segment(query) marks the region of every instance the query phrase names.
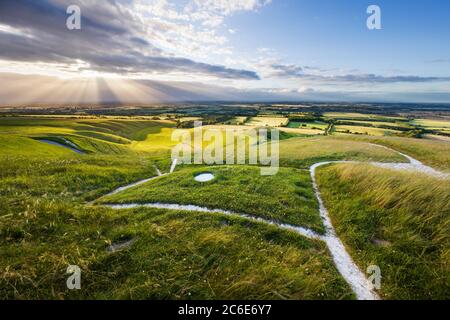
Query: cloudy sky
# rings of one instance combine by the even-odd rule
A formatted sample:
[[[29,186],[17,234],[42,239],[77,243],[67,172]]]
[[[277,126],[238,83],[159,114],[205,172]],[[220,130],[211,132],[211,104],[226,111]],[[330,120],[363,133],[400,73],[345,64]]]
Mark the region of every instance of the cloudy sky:
[[[0,0],[0,104],[51,103],[148,103],[177,101],[232,100],[264,101],[279,100],[450,102],[450,2],[434,0],[360,0],[346,1],[324,0],[109,0],[105,1],[83,0]],[[381,9],[382,30],[370,30],[366,27],[367,7],[376,3]],[[67,30],[67,8],[77,4],[81,10],[81,30]]]

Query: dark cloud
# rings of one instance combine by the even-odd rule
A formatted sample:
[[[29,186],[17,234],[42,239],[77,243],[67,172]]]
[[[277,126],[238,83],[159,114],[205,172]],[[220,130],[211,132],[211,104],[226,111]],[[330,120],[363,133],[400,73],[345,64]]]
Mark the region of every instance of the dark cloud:
[[[76,1],[72,0],[0,0],[0,23],[20,30],[22,34],[13,34],[0,31],[0,59],[16,61],[41,62],[48,62],[69,64],[80,60],[89,64],[89,69],[99,71],[125,74],[181,72],[214,76],[220,78],[258,80],[259,76],[253,71],[233,69],[218,65],[214,65],[198,62],[188,59],[171,56],[152,46],[146,38],[145,27],[123,6],[115,0],[101,1],[80,0]],[[82,12],[82,30],[67,30],[66,25],[66,7],[72,4],[80,5]]]

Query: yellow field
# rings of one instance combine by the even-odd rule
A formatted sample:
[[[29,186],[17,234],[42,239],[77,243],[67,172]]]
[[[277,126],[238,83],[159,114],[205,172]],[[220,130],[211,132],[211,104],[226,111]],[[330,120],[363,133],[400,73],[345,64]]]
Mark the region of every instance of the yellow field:
[[[293,128],[283,127],[285,128],[280,128],[280,131],[297,134],[306,135],[320,135],[324,134],[324,131],[322,130],[307,128]]]
[[[405,120],[405,118],[400,117],[382,116],[370,114],[355,113],[337,112],[327,112],[329,113],[325,113],[322,115],[326,118],[349,119],[355,119],[359,118],[364,119],[380,119],[401,120]]]
[[[438,135],[427,134],[426,136],[425,134],[425,138],[433,140],[441,141],[450,142],[450,137],[446,136],[442,136]]]
[[[200,121],[203,119],[199,117],[182,117],[178,119],[181,122],[187,122],[196,121]]]
[[[392,126],[404,128],[408,128],[410,127],[407,123],[403,122],[389,122],[369,121],[365,121],[354,120],[350,121],[346,121],[346,122],[354,124],[357,126],[365,125],[380,126]]]
[[[233,118],[232,119],[225,122],[226,125],[244,125],[248,117],[244,116],[237,116]]]
[[[446,128],[450,129],[450,121],[440,120],[439,120],[418,119],[411,122],[414,124],[423,127],[433,129],[441,129]]]
[[[261,126],[278,127],[284,126],[288,124],[288,118],[282,117],[252,117],[246,124],[246,125],[251,126],[257,126],[257,127]]]
[[[390,133],[397,133],[398,131],[387,129],[373,128],[369,127],[355,126],[337,125],[339,126],[336,126],[336,132],[339,133],[349,133],[364,134],[376,136],[383,136]],[[349,132],[346,131],[348,130]]]

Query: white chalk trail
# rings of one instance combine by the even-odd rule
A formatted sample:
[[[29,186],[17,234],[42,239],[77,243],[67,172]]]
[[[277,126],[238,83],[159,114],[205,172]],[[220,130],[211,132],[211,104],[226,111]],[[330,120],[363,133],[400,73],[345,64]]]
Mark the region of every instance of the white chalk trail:
[[[163,175],[159,169],[155,164],[154,167],[156,171],[158,176],[162,176]]]
[[[406,158],[410,162],[406,163],[357,162],[355,161],[332,161],[317,163],[313,165],[309,168],[315,194],[319,205],[320,216],[326,229],[325,235],[321,235],[309,229],[264,219],[246,214],[242,214],[220,209],[210,209],[203,207],[192,205],[166,204],[158,203],[136,204],[138,203],[126,204],[111,204],[106,206],[116,210],[125,209],[130,209],[142,207],[172,210],[192,211],[223,214],[233,216],[237,216],[259,222],[277,226],[282,229],[293,231],[310,239],[321,240],[325,242],[330,252],[334,262],[339,272],[351,287],[359,300],[378,300],[379,298],[372,285],[354,262],[336,233],[326,208],[320,194],[316,179],[316,169],[322,166],[330,164],[349,164],[368,163],[375,166],[389,169],[414,171],[429,175],[441,179],[450,177],[445,173],[436,170],[407,155],[387,147],[374,144],[369,144],[377,147],[384,148],[391,151],[396,152]],[[108,194],[111,195],[152,180],[159,177],[153,177],[118,189]],[[175,159],[172,164],[169,174],[173,173],[177,164],[177,159]]]
[[[222,214],[230,216],[234,216],[243,218],[251,220],[258,222],[276,226],[280,228],[293,231],[299,234],[308,238],[314,239],[318,239],[322,240],[322,236],[312,230],[300,227],[287,224],[278,223],[274,221],[265,219],[250,215],[246,214],[236,213],[231,211],[219,209],[209,209],[209,208],[192,205],[167,204],[159,203],[146,203],[144,204],[132,203],[130,204],[117,204],[105,205],[108,207],[117,210],[140,208],[151,208],[171,210],[188,211],[209,213]]]
[[[326,229],[326,235],[322,238],[326,243],[335,264],[339,272],[351,287],[359,300],[378,300],[379,298],[374,290],[372,285],[354,262],[342,242],[337,236],[328,213],[321,196],[316,180],[316,169],[321,166],[334,163],[352,163],[340,161],[338,162],[325,162],[314,164],[310,169],[311,178],[313,183],[313,189],[319,204],[319,209],[322,220]]]
[[[174,159],[171,166],[170,171],[170,173],[173,173],[174,172],[177,165],[178,159]]]
[[[164,176],[168,175],[168,173],[161,173],[161,171],[155,166],[154,166],[157,173],[157,176],[156,176],[138,181],[125,186],[120,187],[103,196],[104,197],[114,195],[128,189],[141,185],[148,182]],[[173,170],[171,167],[171,172],[169,173],[172,173],[175,168],[176,164],[176,159],[172,164]]]
[[[78,146],[77,146],[68,140],[66,139],[62,139],[66,144],[59,143],[55,141],[43,139],[42,139],[37,140],[37,141],[51,145],[60,147],[68,149],[76,153],[80,154],[84,154],[84,152],[78,149]]]
[[[121,192],[126,190],[143,184],[161,177],[166,175],[168,174],[161,174],[161,175],[138,181],[128,185],[121,187],[118,188],[103,196],[104,197],[114,195]]]
[[[375,144],[369,144],[371,145],[391,151],[395,152],[406,158],[410,162],[406,163],[391,163],[371,162],[372,165],[379,167],[397,170],[401,170],[414,171],[418,172],[441,179],[446,179],[450,177],[450,174],[439,171],[433,168],[423,164],[423,163],[403,153],[397,151],[391,148]]]

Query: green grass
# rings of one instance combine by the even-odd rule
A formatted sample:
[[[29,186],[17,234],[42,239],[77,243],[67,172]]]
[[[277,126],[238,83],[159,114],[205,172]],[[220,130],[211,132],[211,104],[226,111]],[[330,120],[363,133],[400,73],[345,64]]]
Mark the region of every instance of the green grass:
[[[154,164],[167,173],[170,166],[171,135],[176,123],[141,119],[44,117],[0,118],[0,297],[4,299],[101,299],[352,299],[354,295],[337,271],[324,244],[275,227],[224,215],[145,209],[116,211],[87,203],[121,186],[155,175]],[[449,188],[448,183],[420,176],[363,166],[333,166],[319,171],[319,182],[337,230],[363,270],[367,263],[381,265],[383,274],[382,295],[388,298],[449,298]],[[258,167],[242,166],[198,167],[180,165],[175,173],[102,200],[124,202],[161,202],[197,205],[230,210],[312,228],[319,232],[323,231],[308,171],[302,170],[319,161],[349,160],[394,162],[406,160],[394,152],[372,146],[368,142],[382,144],[406,153],[438,168],[450,171],[449,144],[445,142],[404,138],[353,136],[322,136],[303,138],[284,133],[280,146],[282,168],[277,176],[262,178]],[[68,291],[65,287],[66,269],[70,263],[82,268],[82,291]],[[65,148],[38,142],[38,137],[60,141],[66,138],[87,153],[81,155]],[[136,239],[131,248],[115,253],[107,253],[106,246],[126,239]],[[216,181],[199,185],[192,177],[204,171],[216,173]],[[390,246],[380,246],[373,243],[377,238]]]
[[[280,142],[280,162],[282,166],[292,166],[300,168],[307,168],[314,163],[333,160],[347,160],[370,161],[393,162],[405,162],[406,159],[394,152],[370,145],[366,143],[343,138],[318,136],[313,138],[296,138],[285,140]]]
[[[30,206],[27,217],[14,216],[3,220],[0,239],[1,266],[0,281],[0,294],[3,299],[264,299],[345,299],[354,298],[352,292],[336,271],[323,243],[307,240],[290,232],[285,232],[272,227],[233,218],[192,213],[168,212],[161,210],[147,210],[114,212],[99,208],[73,207],[65,203],[44,201]],[[66,269],[69,264],[79,265],[82,271],[81,291],[70,291],[65,288]],[[105,248],[111,243],[132,238],[137,240],[131,248],[115,253],[108,253]]]
[[[423,162],[428,165],[450,172],[450,144],[446,141],[442,141],[427,139],[418,139],[398,137],[374,137],[350,136],[341,139],[348,142],[348,138],[357,141],[370,142],[386,146],[407,154]],[[336,137],[336,139],[340,139],[340,137]]]
[[[323,232],[324,228],[318,213],[318,206],[312,188],[309,172],[295,169],[289,169],[281,168],[278,174],[274,176],[261,176],[259,168],[244,166],[220,166],[216,167],[190,167],[184,168],[169,176],[165,176],[117,194],[101,199],[102,203],[169,203],[205,206],[211,209],[221,209],[228,210],[238,213],[244,213],[286,223],[309,227],[319,232]],[[205,183],[195,182],[194,177],[203,172],[211,172],[216,176],[213,181]]]
[[[138,139],[151,132],[143,141],[131,140],[130,144],[113,143],[104,137],[80,135],[87,128],[76,120],[33,120],[20,119],[1,126],[0,145],[0,292],[2,299],[242,299],[351,299],[355,297],[335,268],[324,244],[275,227],[237,218],[189,212],[170,212],[162,210],[138,209],[131,211],[117,211],[85,204],[120,186],[155,175],[154,163],[164,172],[168,171],[170,164],[167,141],[171,129],[153,122],[154,128],[122,128],[117,137]],[[294,211],[288,211],[290,218],[315,225],[319,222],[306,173],[286,169],[287,182],[279,181],[268,189],[280,186],[299,193],[287,196],[287,192],[277,199],[260,203],[255,195],[249,195],[248,207],[254,204],[260,209],[270,211],[264,205],[274,205],[277,211],[294,204],[306,214],[302,217],[294,219]],[[267,186],[256,178],[257,168],[235,168],[242,171],[230,189],[236,190],[238,181],[247,180],[258,194],[265,194]],[[67,266],[73,264],[80,266],[82,271],[82,291],[70,291],[65,287]],[[64,148],[35,141],[37,137],[67,138],[89,153],[80,155]],[[121,252],[109,253],[105,249],[112,243],[132,238],[137,240],[132,247]],[[255,176],[247,177],[245,169],[254,172]],[[299,216],[303,213],[296,210],[295,214]],[[111,129],[119,127],[111,123]]]
[[[167,121],[162,121],[111,119],[87,119],[65,118],[61,117],[56,119],[43,117],[39,118],[19,117],[8,117],[6,118],[0,118],[0,133],[3,135],[13,135],[23,137],[51,139],[57,141],[62,139],[66,139],[78,145],[84,152],[91,153],[121,154],[132,151],[151,153],[168,151],[172,129],[174,124]]]
[[[318,180],[323,198],[337,232],[363,271],[370,265],[378,265],[383,275],[381,293],[384,299],[450,299],[450,184],[448,180],[438,180],[418,174],[405,173],[372,167],[367,165],[339,165],[320,169],[318,175]]]
[[[328,126],[328,124],[324,122],[320,121],[306,122],[294,121],[290,121],[288,125],[289,128],[299,128],[312,129],[325,130]]]

